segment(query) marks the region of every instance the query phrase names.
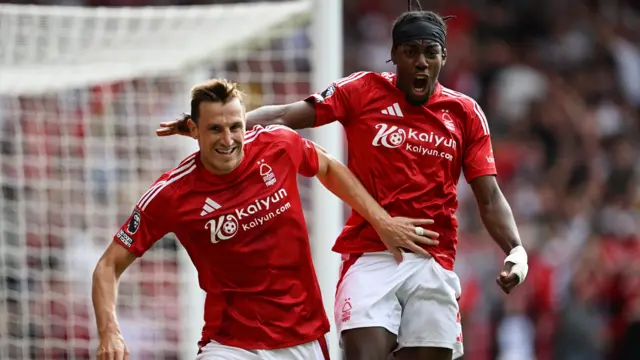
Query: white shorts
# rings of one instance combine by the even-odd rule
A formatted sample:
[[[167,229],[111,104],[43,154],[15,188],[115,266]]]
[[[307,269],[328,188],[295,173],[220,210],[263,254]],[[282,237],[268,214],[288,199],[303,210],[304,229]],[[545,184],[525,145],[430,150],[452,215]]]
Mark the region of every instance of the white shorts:
[[[382,327],[398,336],[398,349],[405,347],[438,347],[452,349],[454,359],[463,355],[462,334],[458,301],[461,294],[461,286],[458,276],[452,271],[446,270],[433,259],[410,253],[403,254],[404,260],[399,265],[390,252],[366,253],[354,260],[353,255],[344,255],[340,281],[337,290],[335,304],[335,319],[338,332],[351,329],[367,327]]]
[[[202,347],[199,353],[196,357],[196,360],[329,360],[329,355],[326,338],[322,338],[308,343],[286,348],[273,350],[246,350],[235,347],[223,345],[217,342],[213,341]]]

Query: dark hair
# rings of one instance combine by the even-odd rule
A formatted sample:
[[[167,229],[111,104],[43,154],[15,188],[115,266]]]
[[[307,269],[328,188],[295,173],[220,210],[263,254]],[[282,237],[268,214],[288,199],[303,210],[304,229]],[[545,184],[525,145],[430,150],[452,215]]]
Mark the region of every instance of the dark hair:
[[[392,29],[392,34],[397,27],[420,20],[426,21],[439,28],[446,34],[446,26],[445,22],[450,19],[454,18],[456,16],[446,16],[442,17],[436,13],[431,11],[423,11],[419,1],[415,0],[418,9],[412,10],[412,4],[414,0],[408,0],[408,11],[402,14],[394,21]]]
[[[191,91],[191,113],[190,117],[196,124],[199,119],[199,107],[202,102],[219,102],[224,104],[236,98],[238,98],[243,104],[243,93],[238,89],[237,84],[229,82],[225,79],[212,79],[193,87]]]

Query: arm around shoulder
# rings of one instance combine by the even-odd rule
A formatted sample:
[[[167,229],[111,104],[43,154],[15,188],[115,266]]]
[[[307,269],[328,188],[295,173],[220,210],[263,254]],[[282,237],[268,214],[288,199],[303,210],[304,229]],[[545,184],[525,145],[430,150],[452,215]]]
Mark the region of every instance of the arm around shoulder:
[[[247,129],[257,125],[265,126],[274,124],[287,126],[293,129],[300,129],[320,126],[337,120],[344,123],[350,117],[354,117],[358,111],[354,111],[354,103],[359,103],[358,94],[362,93],[367,80],[366,76],[369,72],[358,72],[333,82],[323,91],[309,96],[303,100],[283,105],[276,105],[264,106],[247,113]]]
[[[246,128],[250,129],[257,125],[265,127],[269,125],[284,125],[294,129],[312,128],[316,122],[316,117],[314,105],[311,101],[304,100],[283,105],[269,105],[260,107],[247,113],[247,119]],[[177,134],[192,137],[188,126],[188,122],[191,118],[190,114],[183,113],[174,121],[160,123],[160,128],[156,129],[156,135],[161,137],[175,135]]]
[[[247,128],[250,129],[256,125],[264,126],[277,124],[278,125],[284,125],[293,129],[300,129],[313,127],[316,120],[316,116],[313,103],[304,100],[284,105],[273,105],[263,106],[247,113]]]

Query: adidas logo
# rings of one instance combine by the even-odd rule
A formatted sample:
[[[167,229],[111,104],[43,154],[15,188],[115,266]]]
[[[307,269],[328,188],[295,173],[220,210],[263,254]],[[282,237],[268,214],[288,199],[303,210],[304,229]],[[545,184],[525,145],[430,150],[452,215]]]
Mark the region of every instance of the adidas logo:
[[[385,109],[381,110],[381,113],[386,115],[390,115],[394,116],[403,117],[403,114],[400,108],[398,103],[394,103],[393,105],[388,107]]]
[[[221,205],[220,205],[211,199],[207,198],[203,207],[203,209],[200,215],[203,216],[207,215],[211,213],[220,208],[221,208]]]

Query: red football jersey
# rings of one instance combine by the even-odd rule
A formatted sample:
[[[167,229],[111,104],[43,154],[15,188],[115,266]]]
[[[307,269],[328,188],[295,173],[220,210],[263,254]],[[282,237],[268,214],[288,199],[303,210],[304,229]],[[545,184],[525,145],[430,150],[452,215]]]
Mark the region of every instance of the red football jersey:
[[[393,216],[434,219],[435,223],[428,227],[440,234],[438,247],[424,246],[445,269],[453,269],[457,240],[457,220],[455,215],[458,205],[456,187],[462,170],[468,182],[479,176],[496,174],[488,123],[479,105],[471,98],[437,84],[435,92],[424,106],[415,106],[408,103],[403,92],[395,87],[396,75],[391,73],[358,72],[335,82],[324,91],[306,99],[315,103],[316,127],[338,120],[345,128],[348,144],[348,165],[372,196]],[[357,253],[381,251],[386,249],[372,227],[357,212],[353,211],[333,249],[340,253]]]
[[[229,174],[215,175],[204,168],[197,152],[188,157],[175,169],[164,174],[139,200],[131,216],[113,238],[134,255],[140,257],[159,239],[173,231],[187,251],[198,272],[200,286],[207,294],[202,344],[212,339],[226,345],[248,349],[273,349],[289,347],[317,340],[330,330],[312,260],[308,236],[298,189],[297,174],[310,177],[318,172],[318,155],[313,144],[289,128],[282,126],[256,127],[245,135],[244,157],[240,165]]]

